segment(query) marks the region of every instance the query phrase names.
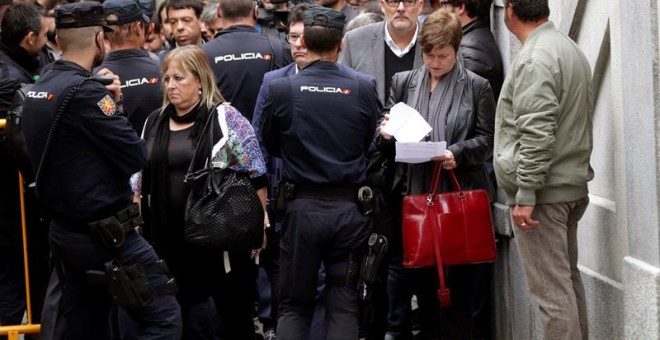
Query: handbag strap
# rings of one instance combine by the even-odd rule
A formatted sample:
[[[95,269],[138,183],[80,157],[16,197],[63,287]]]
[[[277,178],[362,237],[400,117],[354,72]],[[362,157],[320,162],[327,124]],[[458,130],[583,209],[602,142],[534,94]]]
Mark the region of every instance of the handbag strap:
[[[434,167],[433,171],[432,180],[428,191],[430,195],[434,196],[437,192],[440,181],[441,174],[442,170],[442,161],[436,161]],[[447,171],[449,172],[453,185],[454,191],[461,191],[461,187],[458,181],[453,169]]]
[[[212,158],[214,145],[213,146],[214,136],[214,130],[212,126],[213,118],[216,112],[221,112],[217,109],[225,104],[220,104],[209,111],[209,114],[204,126],[200,140],[204,138],[208,138],[209,142],[209,154],[205,157],[207,157],[206,165],[202,170],[206,169]],[[202,151],[200,147],[203,143],[198,143],[194,150],[192,159],[189,165],[186,177],[190,174],[195,173],[194,165],[197,164],[197,160],[203,155],[201,155]],[[223,139],[226,139],[228,135],[226,131],[226,122],[222,122],[221,127],[223,135]],[[224,121],[224,106],[222,113]]]
[[[442,167],[442,162],[438,161],[436,161],[434,166],[432,178],[430,186],[428,191],[429,195],[435,196],[439,184],[440,178],[440,174]]]
[[[436,206],[433,202],[428,203],[431,211],[432,219],[431,227],[433,236],[434,244],[434,251],[436,260],[436,264],[439,278],[439,288],[437,292],[438,299],[441,307],[447,307],[451,305],[451,299],[450,290],[446,287],[445,276],[442,262],[442,258],[440,250],[440,235],[439,226],[437,222],[437,218],[438,214]]]

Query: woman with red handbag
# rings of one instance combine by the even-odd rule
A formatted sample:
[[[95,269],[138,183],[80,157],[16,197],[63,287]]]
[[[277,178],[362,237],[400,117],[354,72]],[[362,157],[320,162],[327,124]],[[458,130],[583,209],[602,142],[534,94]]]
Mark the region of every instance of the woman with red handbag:
[[[393,78],[386,110],[401,101],[418,110],[433,128],[426,141],[447,141],[447,149],[444,156],[434,158],[445,170],[454,170],[459,185],[466,190],[484,189],[492,200],[495,193],[484,163],[492,156],[495,105],[491,88],[487,80],[465,69],[457,60],[457,54],[462,36],[461,24],[455,15],[445,10],[439,10],[428,16],[421,28],[419,39],[424,65],[412,71],[397,73]],[[407,317],[411,295],[416,294],[419,306],[422,339],[470,339],[472,331],[471,289],[472,265],[450,265],[446,279],[452,297],[445,296],[447,307],[441,308],[436,291],[439,285],[437,267],[413,268],[404,268],[401,234],[401,205],[393,207],[400,216],[391,220],[400,224],[392,227],[395,232],[390,244],[391,250],[391,261],[388,272],[388,296],[389,302],[387,339],[397,339],[405,337]],[[436,161],[419,164],[397,164],[402,171],[398,171],[393,183],[395,200],[402,201],[404,195],[427,193],[433,178],[433,169]],[[394,154],[394,138],[381,132],[376,143],[383,152]],[[432,191],[446,192],[451,190],[451,179],[444,170],[440,182]],[[387,123],[388,115],[384,115],[381,127]]]

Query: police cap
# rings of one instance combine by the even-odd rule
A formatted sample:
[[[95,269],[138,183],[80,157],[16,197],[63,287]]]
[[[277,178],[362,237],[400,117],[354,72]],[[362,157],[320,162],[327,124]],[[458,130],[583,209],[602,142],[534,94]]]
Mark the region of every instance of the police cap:
[[[138,2],[135,0],[106,0],[103,4],[104,15],[107,25],[120,25],[141,20],[145,22],[150,22],[150,17],[144,13]],[[113,14],[117,17],[109,21],[108,16]]]
[[[154,12],[154,2],[151,0],[137,0],[138,4],[142,10],[142,12],[149,18],[149,22],[153,16]]]
[[[344,28],[346,18],[344,14],[338,11],[328,8],[318,6],[320,7],[314,7],[307,9],[304,13],[304,26],[320,26],[329,28],[333,28],[343,30]]]
[[[106,31],[111,31],[113,30],[103,24],[103,7],[99,2],[91,1],[86,1],[84,2],[64,4],[55,10],[55,20],[57,29],[77,28],[87,27],[100,26]]]

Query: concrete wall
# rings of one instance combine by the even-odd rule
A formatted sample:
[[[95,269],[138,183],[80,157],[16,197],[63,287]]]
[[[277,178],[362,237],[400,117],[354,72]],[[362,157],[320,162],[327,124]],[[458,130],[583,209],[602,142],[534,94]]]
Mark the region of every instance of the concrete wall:
[[[658,67],[660,48],[658,19],[660,11],[657,0],[549,0],[552,22],[578,43],[591,63],[596,100],[594,120],[594,150],[591,161],[597,177],[590,183],[590,205],[579,226],[580,265],[587,294],[591,339],[660,339],[660,233],[658,177],[660,154],[658,129],[660,125],[659,113],[660,75]],[[507,208],[496,204],[496,225],[500,235],[499,248],[500,259],[495,266],[494,322],[496,339],[543,339],[537,307],[530,299],[512,234]],[[503,1],[495,0],[491,26],[501,49],[506,69],[521,46],[516,38],[508,32],[503,22]]]

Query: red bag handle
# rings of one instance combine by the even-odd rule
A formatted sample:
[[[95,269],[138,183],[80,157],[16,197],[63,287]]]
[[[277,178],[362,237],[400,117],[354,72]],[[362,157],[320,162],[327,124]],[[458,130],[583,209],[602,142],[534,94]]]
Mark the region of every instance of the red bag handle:
[[[437,192],[437,189],[440,182],[440,178],[442,170],[442,161],[436,161],[434,167],[431,184],[429,190],[428,189],[429,194],[433,195],[434,197]],[[449,172],[453,185],[454,191],[461,191],[461,188],[453,169],[451,170],[446,170]]]
[[[442,261],[440,246],[439,226],[437,222],[437,217],[438,213],[434,203],[440,180],[442,169],[442,162],[438,161],[434,164],[433,176],[429,190],[428,204],[433,216],[431,225],[434,242],[434,250],[439,280],[439,287],[437,294],[441,307],[447,307],[451,305],[451,295],[450,290],[446,286],[445,276]],[[448,170],[454,186],[455,191],[461,191],[461,187],[453,170]]]
[[[438,299],[440,303],[441,307],[447,307],[451,305],[451,299],[450,290],[446,286],[444,271],[442,263],[442,259],[440,250],[439,227],[437,221],[437,209],[432,198],[428,203],[428,204],[432,218],[431,217],[432,222],[431,225],[434,243],[434,250],[439,279],[439,284],[440,286],[437,292]]]

